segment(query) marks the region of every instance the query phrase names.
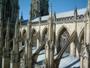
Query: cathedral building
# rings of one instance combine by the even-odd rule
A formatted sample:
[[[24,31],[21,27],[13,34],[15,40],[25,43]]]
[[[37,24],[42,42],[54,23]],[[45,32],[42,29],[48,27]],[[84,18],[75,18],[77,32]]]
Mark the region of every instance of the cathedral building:
[[[32,0],[31,3],[32,1],[31,5],[32,15],[32,19],[34,19],[40,16],[44,16],[49,14],[48,10],[49,10],[48,0]]]
[[[10,28],[12,28],[14,27],[16,20],[19,14],[19,9],[18,0],[12,0],[14,1],[10,0],[0,0],[0,19],[2,24],[5,30],[6,25],[8,20],[10,21]],[[10,29],[10,32],[12,32],[11,35],[13,32],[13,28],[12,30]],[[5,32],[4,30],[3,32]]]
[[[19,7],[18,0],[0,0],[0,68],[1,68],[2,64],[1,66],[2,62],[1,64],[2,60],[2,57],[4,52],[3,51],[3,50],[5,46],[5,40],[7,37],[5,36],[8,36],[8,40],[11,40],[12,39],[14,35],[14,29],[15,31],[14,27],[15,29],[15,24],[17,19],[19,16],[18,17],[19,13]],[[10,46],[12,46],[12,42],[10,42],[8,46],[9,47],[10,47],[9,50],[10,50],[11,47]],[[7,53],[9,54],[11,52]],[[9,26],[9,30],[8,28]],[[8,25],[8,26],[7,27],[7,25]],[[8,30],[7,31],[7,29],[8,29]],[[8,33],[10,34],[7,34]],[[10,57],[9,56],[9,58],[10,58]]]
[[[77,8],[73,10],[60,13],[54,13],[51,9],[51,13],[48,12],[49,5],[48,1],[50,0],[32,0],[31,3],[31,9],[30,14],[31,18],[29,21],[25,20],[24,22],[22,16],[20,20],[19,19],[19,9],[18,0],[0,0],[0,68],[41,68],[89,68],[90,66],[90,0],[88,0],[88,5],[86,8],[78,9]],[[63,59],[67,59],[68,57],[68,60],[64,60],[63,62]],[[22,26],[22,22],[24,23]],[[25,23],[28,22],[27,24]]]
[[[31,21],[29,22],[32,24],[30,24],[32,28],[31,29],[31,35],[32,35],[31,39],[33,40],[32,42],[32,46],[37,48],[35,53],[32,53],[33,57],[32,60],[33,58],[32,63],[34,60],[36,64],[39,56],[40,59],[41,60],[46,60],[41,62],[45,62],[45,68],[61,68],[59,67],[64,68],[64,67],[68,68],[73,67],[79,68],[77,67],[84,68],[89,68],[90,60],[89,62],[90,58],[90,48],[89,50],[90,44],[90,29],[89,31],[90,27],[90,0],[88,0],[88,6],[85,8],[78,9],[78,8],[68,11],[59,13],[55,13],[52,11],[51,10],[51,14],[47,15],[41,15],[43,16],[39,15],[43,13],[38,14],[36,14],[40,12],[40,5],[37,10],[37,5],[39,5],[40,4],[36,1],[39,1],[37,0],[32,0],[31,11],[32,18],[35,18]],[[62,57],[64,57],[61,55],[65,53],[63,52],[70,53],[68,54],[79,59],[77,59],[78,61],[80,58],[80,63],[76,63],[80,65],[76,66],[78,65],[75,66],[75,65],[70,66],[64,63],[64,65],[61,63],[63,62],[61,58]],[[21,32],[21,36],[25,38],[25,36],[23,36],[23,35],[27,34],[26,39],[29,33],[29,23],[26,25],[22,25],[21,29],[20,27]],[[40,52],[44,49],[45,49],[45,51],[43,55],[46,55],[45,56],[45,58],[41,58],[40,56],[43,56],[39,54],[41,53]],[[74,61],[75,60],[70,59],[70,60],[66,61],[68,60],[64,61],[65,62],[70,63]],[[56,42],[54,43],[53,44],[52,46],[52,41],[53,42]],[[55,55],[55,51],[56,49],[56,53]],[[41,3],[43,4],[46,2]],[[22,33],[26,32],[25,33],[25,34]],[[35,17],[32,16],[34,15]],[[35,3],[37,2],[37,3],[37,4]],[[45,7],[47,7],[46,5]],[[35,8],[36,10],[34,10]],[[47,9],[46,11],[48,11]],[[44,7],[43,8],[44,10]]]
[[[19,9],[18,0],[12,0],[14,1],[10,0],[0,0],[0,29],[2,24],[3,31],[1,28],[0,31],[2,30],[2,32],[5,38],[6,26],[9,19],[10,24],[10,28],[13,28],[15,25],[16,20],[19,14]],[[10,32],[13,33],[13,30],[15,29],[10,29]],[[0,35],[1,35],[1,34],[0,33]]]

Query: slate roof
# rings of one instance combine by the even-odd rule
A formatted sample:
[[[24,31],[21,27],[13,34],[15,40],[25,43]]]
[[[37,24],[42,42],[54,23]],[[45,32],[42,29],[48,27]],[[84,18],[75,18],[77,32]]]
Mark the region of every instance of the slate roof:
[[[56,14],[56,18],[62,18],[67,17],[74,16],[74,10],[72,10],[70,11],[63,12],[57,13]],[[77,9],[78,16],[79,15],[84,15],[86,13],[87,9],[88,8],[84,8],[80,9]],[[48,14],[47,16],[43,16],[41,17],[41,21],[45,21],[48,20],[49,16]],[[33,20],[31,21],[34,22],[39,22],[40,18],[39,17]],[[28,22],[28,20],[25,20],[21,23],[24,25],[26,25]]]
[[[56,14],[56,18],[60,18],[67,17],[74,16],[74,10],[72,10],[70,11],[58,13]],[[80,9],[77,9],[78,16],[79,15],[84,15],[86,13],[87,9],[88,8],[84,8]],[[49,15],[45,16],[42,16],[41,19],[43,21],[48,20],[49,16]],[[33,20],[31,21],[34,22],[38,22],[40,18],[39,17]]]

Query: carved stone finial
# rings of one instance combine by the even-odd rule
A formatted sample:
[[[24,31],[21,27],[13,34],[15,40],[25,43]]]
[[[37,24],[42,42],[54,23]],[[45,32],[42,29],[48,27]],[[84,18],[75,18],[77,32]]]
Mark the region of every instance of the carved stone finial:
[[[16,39],[19,35],[19,29],[20,23],[18,18],[15,25],[15,35],[14,35]]]
[[[88,9],[90,12],[90,0],[88,0]]]
[[[78,15],[77,8],[75,8],[74,12],[74,16],[76,20]]]

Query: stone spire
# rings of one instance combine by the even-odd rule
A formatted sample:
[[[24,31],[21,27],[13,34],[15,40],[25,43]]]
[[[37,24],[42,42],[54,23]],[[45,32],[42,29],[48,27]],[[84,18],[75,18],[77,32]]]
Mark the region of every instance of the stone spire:
[[[53,25],[53,21],[54,17],[53,16],[55,15],[52,15],[52,3],[51,5],[51,12],[49,16],[48,25],[48,40],[46,44],[46,49],[45,47],[46,51],[46,54],[47,52],[46,57],[46,61],[47,59],[46,64],[47,68],[53,68],[54,60],[54,45],[53,47],[54,43],[53,36],[54,36]]]
[[[81,62],[80,60],[81,64],[81,68],[89,68],[90,67],[89,63],[90,65],[90,55],[89,51],[90,53],[89,47],[90,49],[90,0],[88,0],[88,3],[86,15],[85,19],[87,19],[87,21],[84,21],[85,25],[84,30],[84,44],[82,45],[81,52]],[[87,23],[88,23],[88,24],[87,25]]]
[[[56,19],[56,15],[57,14],[53,13],[52,4],[51,5],[51,11],[49,15],[48,24],[48,29],[49,27],[48,32],[49,37],[48,35],[49,38],[47,39],[53,41],[54,31],[53,32],[54,28],[54,23]]]
[[[88,0],[88,9],[90,12],[90,0]]]
[[[89,62],[90,64],[90,57],[89,50],[87,49],[89,49],[86,44],[83,44],[81,50],[81,61],[80,59],[81,63],[80,61],[81,65],[80,68],[89,68],[90,67]]]
[[[23,13],[21,13],[21,15],[20,20],[23,21]]]
[[[49,41],[46,41],[45,50],[46,51],[45,54],[46,52],[45,57],[46,68],[50,68],[50,46]]]
[[[77,8],[75,8],[74,12],[74,16],[76,20],[78,15]]]
[[[74,17],[75,27],[76,33],[77,31],[77,18],[78,14],[77,9],[76,7],[74,11]]]
[[[86,10],[85,16],[86,18],[90,18],[90,0],[88,0],[87,11]]]
[[[23,21],[24,20],[22,14],[20,19],[22,23]]]
[[[13,41],[13,45],[12,58],[12,65],[13,67],[11,68],[19,68],[19,63],[20,63],[19,59],[20,61],[19,54],[19,19],[17,19],[15,26],[15,32]]]
[[[31,5],[30,16],[30,22],[32,19],[32,2],[31,4],[30,7]]]
[[[19,0],[12,0],[14,1],[11,0],[12,6],[12,22],[13,20],[15,24],[17,18],[19,15]]]
[[[86,32],[89,32],[89,36],[86,38],[89,38],[89,48],[90,48],[90,0],[88,0],[88,18],[87,16],[89,26],[88,29],[89,31]],[[88,50],[90,51],[90,49]],[[90,58],[90,57],[89,56],[89,58]],[[89,62],[90,62],[90,61],[89,60]]]
[[[19,24],[19,19],[17,19],[15,26],[15,32],[14,37],[17,38],[18,38],[19,34],[18,36],[19,32],[19,28],[20,22]]]
[[[49,38],[47,39],[51,41],[52,39],[52,35],[53,27],[53,23],[52,10],[52,3],[51,5],[51,11],[49,15],[49,17],[48,24],[49,22],[48,27],[49,25],[48,29],[49,27],[48,32],[48,36]]]
[[[56,12],[54,12],[54,21],[56,21]]]
[[[21,12],[20,23],[20,27],[21,27],[24,20],[23,18],[23,14]]]
[[[9,29],[10,23],[9,19],[10,21],[9,17],[8,19],[6,31],[6,33],[5,40],[7,44],[9,41],[8,42],[9,38],[9,33],[10,27]],[[7,45],[4,47],[8,48],[10,46]]]
[[[2,20],[1,22],[2,14],[2,0],[0,0],[0,64],[2,64]],[[0,65],[0,68],[3,66],[1,65]]]
[[[90,0],[88,0],[88,3],[86,15],[88,15],[89,18],[90,16]]]
[[[28,68],[32,68],[32,44],[31,46],[32,38],[32,32],[31,34],[32,30],[31,32],[32,20],[32,14],[29,22],[28,21],[27,28],[27,37],[25,41],[26,43],[26,45],[25,50],[26,48],[25,53],[26,63],[28,64],[24,65]]]
[[[9,43],[9,29],[10,31],[9,27],[9,23],[10,23],[9,19],[8,19],[6,31],[5,42],[5,46],[3,50],[3,55],[2,60],[3,58],[2,63],[2,67],[5,68],[9,68],[10,66],[10,54],[9,47],[10,49],[9,45],[10,41]]]
[[[1,18],[2,6],[2,0],[0,0],[0,20],[1,22]]]
[[[30,18],[27,25],[27,38],[25,40],[26,45],[25,50],[25,60],[26,58],[25,62],[26,62],[25,66],[28,68],[32,68],[32,44],[31,46],[32,38],[32,32],[31,34],[32,30],[31,32],[32,24],[32,4],[31,4],[30,17]]]

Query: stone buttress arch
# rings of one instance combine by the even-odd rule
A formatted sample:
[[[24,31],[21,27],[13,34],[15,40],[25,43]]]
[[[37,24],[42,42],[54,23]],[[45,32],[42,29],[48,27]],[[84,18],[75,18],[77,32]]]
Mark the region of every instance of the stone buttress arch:
[[[80,33],[79,36],[79,42],[81,42],[83,38],[84,41],[84,28],[83,28]]]
[[[37,31],[33,28],[31,29],[31,33],[32,37],[31,35],[32,39],[32,45],[35,46],[37,45]]]
[[[81,50],[83,43],[84,45],[84,28],[83,28],[79,35],[79,39],[80,47],[80,52],[81,54]]]
[[[45,27],[42,32],[42,38],[41,36],[42,42],[45,38],[46,33],[48,36],[48,29],[49,28]]]
[[[57,50],[57,53],[60,51],[61,47],[59,42],[60,40],[61,35],[66,31],[66,34],[69,36],[67,36],[69,39],[70,35],[66,27],[62,26],[59,30],[57,34],[56,40],[57,42],[56,46]]]

